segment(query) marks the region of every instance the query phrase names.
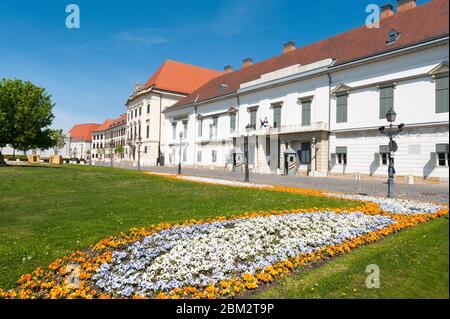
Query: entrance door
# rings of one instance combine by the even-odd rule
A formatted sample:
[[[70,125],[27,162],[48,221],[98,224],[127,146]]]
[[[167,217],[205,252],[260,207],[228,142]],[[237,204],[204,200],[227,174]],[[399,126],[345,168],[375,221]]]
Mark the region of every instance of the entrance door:
[[[311,163],[311,143],[307,142],[309,143],[301,143],[301,148],[298,152],[300,163],[302,165],[310,165]]]

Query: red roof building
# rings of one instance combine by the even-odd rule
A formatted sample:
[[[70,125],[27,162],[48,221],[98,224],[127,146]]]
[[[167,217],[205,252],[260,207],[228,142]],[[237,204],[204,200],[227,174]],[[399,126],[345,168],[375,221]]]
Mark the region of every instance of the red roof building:
[[[336,60],[334,66],[340,65],[396,50],[424,42],[437,37],[441,37],[449,34],[449,0],[435,0],[423,5],[412,8],[398,9],[396,14],[382,19],[380,28],[369,28],[363,26],[301,48],[294,49],[280,55],[253,65],[246,60],[243,68],[214,78],[168,109],[172,109],[186,105],[236,93],[239,89],[241,84],[259,79],[262,75],[297,64],[304,65],[329,58]],[[397,30],[401,35],[395,43],[387,43],[387,35],[390,30]]]
[[[94,123],[89,123],[87,124],[78,124],[72,127],[72,128],[69,132],[70,137],[73,143],[74,142],[91,142],[92,140],[92,133],[96,130],[102,125]]]

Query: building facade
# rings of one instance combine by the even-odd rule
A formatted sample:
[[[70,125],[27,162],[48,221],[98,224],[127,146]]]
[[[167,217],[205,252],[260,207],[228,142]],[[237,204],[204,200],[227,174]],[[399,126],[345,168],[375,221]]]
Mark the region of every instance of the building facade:
[[[119,118],[106,120],[92,133],[92,159],[94,163],[101,162],[112,162],[121,161],[125,158],[126,134],[126,129],[127,115],[123,113]]]
[[[183,165],[242,170],[245,150],[247,146],[249,166],[255,173],[304,174],[318,176],[356,174],[373,178],[386,178],[389,156],[394,155],[397,178],[414,177],[419,180],[448,181],[449,118],[448,85],[449,40],[448,35],[448,0],[438,0],[419,6],[412,0],[398,1],[396,14],[392,5],[382,6],[381,28],[362,27],[301,48],[296,48],[292,41],[286,44],[281,55],[253,65],[250,59],[245,59],[242,69],[232,71],[215,78],[164,111],[166,124],[166,152],[169,156],[168,165],[177,165],[180,161]],[[390,154],[386,137],[380,134],[379,127],[387,124],[386,113],[393,108],[397,114],[397,122],[407,125],[397,138],[398,152]]]
[[[222,73],[220,72],[191,65],[174,61],[167,60],[151,77],[143,86],[136,84],[134,92],[129,98],[126,104],[127,108],[126,141],[126,160],[136,166],[139,159],[141,165],[147,166],[160,165],[164,165],[165,161],[165,136],[164,117],[162,111],[176,103],[208,81]]]
[[[69,132],[68,149],[68,154],[69,158],[87,161],[91,161],[91,153],[92,133],[101,125],[94,123],[90,123],[88,124],[78,124],[73,127]]]

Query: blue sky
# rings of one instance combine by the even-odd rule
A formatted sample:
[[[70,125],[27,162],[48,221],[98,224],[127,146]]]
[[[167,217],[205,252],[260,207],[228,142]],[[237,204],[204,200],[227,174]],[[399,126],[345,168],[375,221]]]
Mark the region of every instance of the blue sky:
[[[166,58],[220,70],[228,63],[240,68],[243,58],[252,57],[257,62],[279,54],[283,43],[293,39],[299,47],[314,42],[364,24],[366,19],[365,6],[372,3],[382,5],[389,1],[368,0],[322,1],[281,0],[274,1],[258,0],[221,1],[209,0],[188,1],[184,0],[165,1],[51,0],[18,0],[0,1],[0,78],[17,78],[31,81],[47,89],[56,104],[54,111],[56,118],[53,126],[67,130],[75,123],[90,122],[101,122],[107,118],[116,117],[125,111],[124,103],[131,93],[135,82],[144,83]],[[69,30],[65,25],[66,16],[65,7],[71,3],[79,5],[81,13],[81,28]],[[418,5],[429,1],[419,0]]]

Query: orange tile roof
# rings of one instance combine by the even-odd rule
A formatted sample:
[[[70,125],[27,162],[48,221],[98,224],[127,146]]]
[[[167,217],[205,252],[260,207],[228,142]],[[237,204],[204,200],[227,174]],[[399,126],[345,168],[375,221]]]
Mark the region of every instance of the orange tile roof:
[[[70,138],[76,141],[84,141],[88,142],[92,141],[92,132],[97,129],[100,125],[100,124],[93,123],[89,123],[87,124],[78,124],[72,127],[72,128],[69,132]]]
[[[111,125],[114,121],[114,119],[108,119],[106,120],[97,128],[92,132],[99,132],[107,130]]]
[[[115,127],[126,123],[127,119],[127,114],[125,113],[123,114],[118,118],[114,119],[110,126],[111,127]]]
[[[163,64],[142,87],[143,90],[152,87],[162,90],[187,94],[191,93],[210,80],[224,73],[218,71],[170,60],[166,60]]]
[[[335,36],[269,59],[253,65],[216,77],[169,108],[167,110],[190,104],[236,93],[239,89],[241,84],[258,79],[263,74],[268,73],[297,64],[305,65],[328,58],[335,58],[335,65],[341,65],[345,63],[357,60],[417,44],[433,39],[448,36],[449,32],[449,0],[433,0],[433,1],[403,12],[398,13],[381,21],[381,27],[370,29],[365,26],[360,27]],[[386,44],[388,32],[393,29],[401,33],[400,38],[394,44]],[[218,89],[222,86],[223,90]]]

